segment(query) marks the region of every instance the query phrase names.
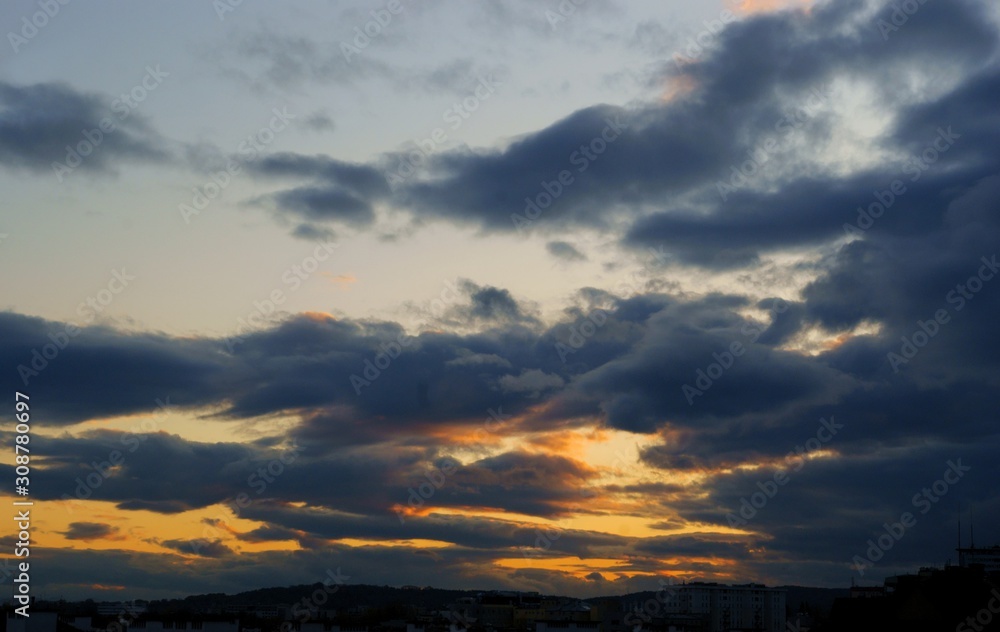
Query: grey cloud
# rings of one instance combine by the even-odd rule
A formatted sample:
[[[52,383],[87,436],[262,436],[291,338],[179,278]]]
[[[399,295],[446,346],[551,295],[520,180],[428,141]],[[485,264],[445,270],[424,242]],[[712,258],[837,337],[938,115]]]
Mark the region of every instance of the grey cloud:
[[[546,244],[546,248],[549,253],[555,257],[567,261],[583,261],[588,260],[586,256],[578,250],[575,246],[568,242],[562,241],[553,241]]]
[[[68,146],[75,150],[80,143],[89,144],[92,149],[81,152],[78,168],[91,173],[115,173],[122,163],[133,160],[161,163],[172,160],[166,142],[138,112],[130,111],[124,117],[112,97],[80,92],[68,85],[55,83],[24,85],[0,82],[0,163],[8,168],[55,175],[53,163],[67,164]],[[101,131],[101,122],[105,119],[116,126],[110,131]]]
[[[62,533],[67,539],[74,540],[88,540],[106,539],[115,536],[120,532],[118,528],[108,524],[92,522],[71,522],[68,530]]]
[[[158,542],[161,546],[179,552],[187,554],[193,554],[201,557],[212,558],[224,558],[233,556],[235,552],[229,547],[220,541],[216,540],[205,542],[201,542],[193,543],[193,541],[175,539]]]

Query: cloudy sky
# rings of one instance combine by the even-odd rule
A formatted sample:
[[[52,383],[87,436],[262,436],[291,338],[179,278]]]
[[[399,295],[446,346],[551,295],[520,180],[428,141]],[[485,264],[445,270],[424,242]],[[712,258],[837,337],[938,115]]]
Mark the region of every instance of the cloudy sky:
[[[0,59],[0,368],[5,401],[3,444],[14,446],[14,392],[31,396],[32,589],[39,596],[106,599],[170,596],[316,582],[336,568],[353,583],[525,589],[584,596],[638,590],[664,578],[843,586],[955,560],[959,511],[974,515],[981,544],[999,542],[997,389],[1000,226],[1000,10],[988,0],[687,1],[595,0],[265,2],[81,2],[15,0],[0,8],[6,41]],[[12,501],[15,472],[12,446],[0,465]]]

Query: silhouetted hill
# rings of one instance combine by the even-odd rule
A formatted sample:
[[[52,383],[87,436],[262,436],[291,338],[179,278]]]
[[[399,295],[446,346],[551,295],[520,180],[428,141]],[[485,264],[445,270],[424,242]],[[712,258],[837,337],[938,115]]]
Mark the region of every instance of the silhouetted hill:
[[[489,590],[480,589],[458,590],[427,587],[421,588],[404,588],[385,586],[348,584],[337,587],[335,592],[326,594],[327,598],[321,608],[342,610],[361,605],[377,609],[398,607],[435,609],[441,609],[463,597],[471,597]],[[158,600],[150,603],[150,611],[159,613],[176,612],[206,612],[233,606],[264,605],[280,605],[293,606],[311,598],[318,591],[323,591],[323,583],[263,588],[231,595],[216,593],[189,596],[182,599]],[[850,590],[794,586],[780,586],[788,592],[786,602],[791,611],[796,611],[802,603],[807,603],[811,610],[829,613],[836,599],[848,596]],[[644,591],[621,596],[612,595],[608,597],[623,597],[637,601],[655,599],[656,591]],[[583,600],[590,602],[602,597]]]
[[[384,586],[347,584],[337,587],[336,592],[326,594],[328,598],[321,608],[342,610],[354,606],[363,605],[375,608],[384,608],[394,606],[423,607],[430,609],[440,609],[462,597],[470,596],[489,591],[481,590],[453,590],[428,587],[415,589]],[[216,593],[190,596],[182,599],[151,601],[150,610],[158,612],[202,611],[229,606],[252,605],[293,605],[309,599],[318,590],[323,590],[323,584],[317,584],[264,588],[231,595]]]

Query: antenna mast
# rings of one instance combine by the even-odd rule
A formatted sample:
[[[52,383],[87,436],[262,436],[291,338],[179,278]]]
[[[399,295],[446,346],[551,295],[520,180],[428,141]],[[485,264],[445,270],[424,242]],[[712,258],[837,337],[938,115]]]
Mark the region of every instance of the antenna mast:
[[[961,550],[961,504],[959,500],[958,511],[958,549]]]
[[[971,542],[970,547],[974,549],[975,548],[974,539],[974,526],[972,508],[970,502],[970,536]]]

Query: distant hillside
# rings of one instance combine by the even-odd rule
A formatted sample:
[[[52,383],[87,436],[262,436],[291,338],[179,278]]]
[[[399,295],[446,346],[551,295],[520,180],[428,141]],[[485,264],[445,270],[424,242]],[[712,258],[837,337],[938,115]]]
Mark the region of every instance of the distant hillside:
[[[328,609],[344,609],[358,605],[380,608],[395,606],[425,607],[431,609],[441,609],[463,596],[474,596],[483,590],[452,590],[432,588],[416,589],[404,589],[390,586],[356,585],[347,584],[339,587],[321,607]],[[154,611],[202,611],[212,608],[240,605],[293,605],[311,597],[315,591],[323,588],[323,584],[265,588],[229,595],[217,593],[190,596],[182,599],[153,601],[149,608]]]
[[[408,589],[386,586],[362,585],[342,585],[321,607],[329,609],[345,609],[352,606],[363,605],[375,608],[383,608],[397,606],[422,607],[433,610],[442,608],[462,597],[472,597],[487,590],[454,590],[434,588]],[[318,584],[265,588],[229,595],[217,593],[190,596],[182,599],[151,601],[150,610],[157,612],[203,611],[214,608],[241,605],[293,605],[307,599],[324,585]],[[850,590],[789,586],[781,586],[787,593],[787,605],[795,610],[802,601],[829,614],[835,598],[848,596]],[[656,592],[631,593],[625,597],[642,599],[655,598]]]

